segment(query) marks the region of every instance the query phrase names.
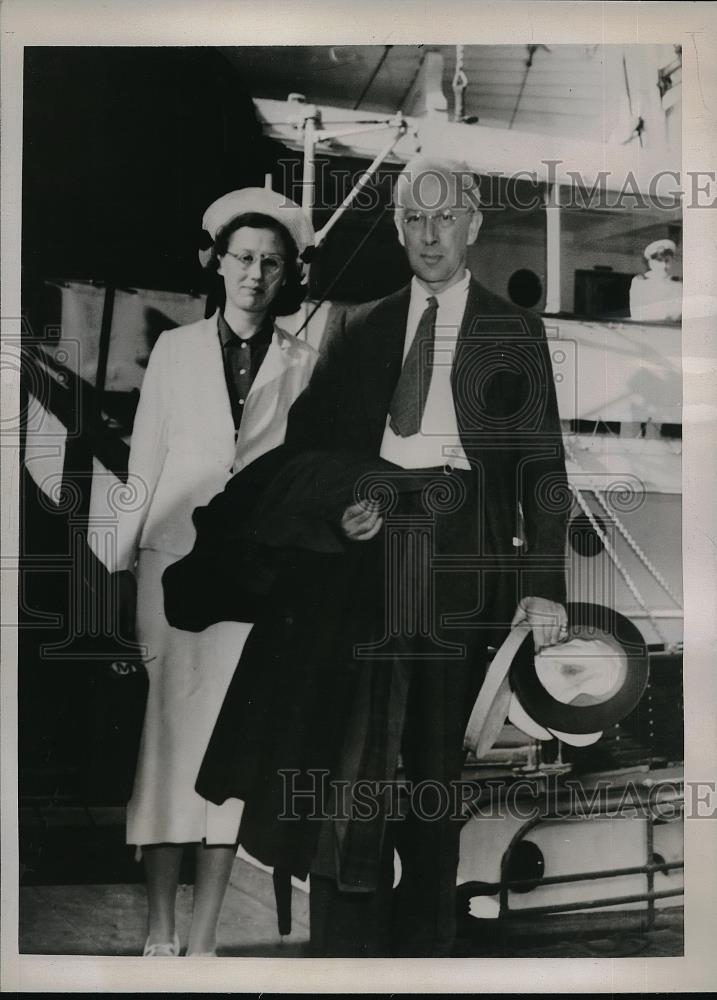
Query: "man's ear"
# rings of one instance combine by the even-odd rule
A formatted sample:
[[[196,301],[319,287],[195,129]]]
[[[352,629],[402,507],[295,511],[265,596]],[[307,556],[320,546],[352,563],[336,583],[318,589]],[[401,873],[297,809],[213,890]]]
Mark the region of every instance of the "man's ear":
[[[224,278],[223,265],[223,257],[217,257],[217,266],[216,273]]]
[[[483,214],[477,209],[473,214],[469,227],[467,243],[469,245],[475,242],[483,221]]]
[[[397,232],[399,242],[401,246],[405,246],[404,236],[401,219],[398,211],[394,211],[394,222]]]

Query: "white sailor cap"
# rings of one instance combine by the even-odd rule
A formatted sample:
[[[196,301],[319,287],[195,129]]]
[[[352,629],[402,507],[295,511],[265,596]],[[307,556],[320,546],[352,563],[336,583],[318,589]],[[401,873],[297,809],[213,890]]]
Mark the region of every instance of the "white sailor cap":
[[[248,187],[227,193],[216,200],[206,209],[202,222],[203,229],[215,240],[218,232],[235,218],[246,213],[259,213],[273,218],[284,226],[295,242],[300,256],[314,241],[314,230],[311,221],[298,204],[284,195],[268,189],[255,187]]]
[[[649,260],[651,258],[662,252],[670,252],[675,255],[676,251],[676,244],[670,239],[665,238],[663,239],[656,240],[647,245],[644,251],[645,258]]]

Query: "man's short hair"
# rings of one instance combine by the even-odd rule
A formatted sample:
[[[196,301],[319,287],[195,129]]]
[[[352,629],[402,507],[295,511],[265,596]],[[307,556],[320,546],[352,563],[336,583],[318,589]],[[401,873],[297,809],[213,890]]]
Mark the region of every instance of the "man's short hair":
[[[446,197],[451,197],[451,207],[470,207],[476,212],[480,206],[478,183],[475,173],[465,161],[423,156],[417,156],[408,161],[396,180],[394,187],[394,206],[397,217],[403,207],[402,202],[407,191],[411,191],[415,203],[428,211],[435,209],[435,205],[422,205],[421,190],[422,179],[428,176],[437,178],[445,188]]]

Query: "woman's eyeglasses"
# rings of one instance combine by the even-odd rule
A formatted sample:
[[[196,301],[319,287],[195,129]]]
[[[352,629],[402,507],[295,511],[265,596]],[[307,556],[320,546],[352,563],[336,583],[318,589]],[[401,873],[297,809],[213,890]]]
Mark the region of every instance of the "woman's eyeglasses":
[[[465,214],[465,210],[460,212],[456,212],[448,210],[444,210],[440,212],[428,213],[413,211],[404,212],[403,217],[403,221],[406,226],[412,230],[416,230],[424,226],[425,221],[429,219],[440,229],[446,230],[452,228],[455,224],[459,215]]]
[[[250,251],[231,252],[227,250],[227,255],[235,259],[243,270],[249,271],[257,260],[259,260],[263,273],[270,277],[276,276],[280,272],[284,265],[284,259],[277,255],[257,255]]]

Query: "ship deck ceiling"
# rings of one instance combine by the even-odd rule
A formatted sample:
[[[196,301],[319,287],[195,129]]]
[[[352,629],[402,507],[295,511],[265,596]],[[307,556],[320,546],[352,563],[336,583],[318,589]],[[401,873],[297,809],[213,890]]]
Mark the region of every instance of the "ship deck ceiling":
[[[463,68],[469,82],[464,94],[464,114],[496,127],[509,128],[519,98],[519,107],[512,127],[532,131],[546,131],[573,136],[608,134],[614,125],[614,111],[605,100],[606,67],[604,47],[593,45],[538,45],[526,77],[527,46],[523,45],[464,45]],[[408,112],[404,106],[426,51],[439,52],[443,58],[442,86],[450,107],[456,62],[456,45],[393,45],[356,46],[318,46],[256,47],[222,48],[223,53],[241,73],[251,91],[267,98],[284,99],[291,92],[303,92],[309,101],[354,109],[359,102],[363,110],[383,113]]]

